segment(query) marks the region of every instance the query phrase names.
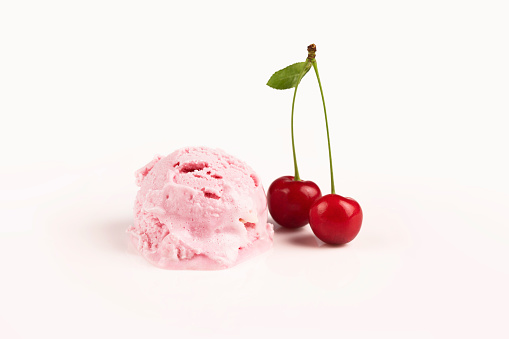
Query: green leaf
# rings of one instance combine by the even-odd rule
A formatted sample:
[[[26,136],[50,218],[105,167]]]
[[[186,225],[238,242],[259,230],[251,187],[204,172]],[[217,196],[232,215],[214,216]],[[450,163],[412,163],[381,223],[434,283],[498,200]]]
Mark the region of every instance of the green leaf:
[[[267,85],[275,89],[283,90],[284,89],[289,89],[297,86],[300,81],[309,70],[311,67],[311,63],[306,61],[293,64],[289,66],[274,73],[271,77],[267,83]]]

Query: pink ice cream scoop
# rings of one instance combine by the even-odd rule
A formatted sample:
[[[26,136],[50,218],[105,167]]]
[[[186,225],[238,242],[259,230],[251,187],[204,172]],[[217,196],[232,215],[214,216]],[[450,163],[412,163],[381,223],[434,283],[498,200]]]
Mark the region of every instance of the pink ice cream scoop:
[[[162,268],[173,269],[213,270],[227,268],[267,250],[272,246],[273,226],[267,222],[267,207],[266,196],[259,178],[247,164],[220,150],[201,147],[191,147],[178,150],[165,157],[157,156],[148,164],[136,172],[137,185],[141,187],[137,194],[134,209],[134,225],[128,229],[133,242],[142,255],[155,265]]]

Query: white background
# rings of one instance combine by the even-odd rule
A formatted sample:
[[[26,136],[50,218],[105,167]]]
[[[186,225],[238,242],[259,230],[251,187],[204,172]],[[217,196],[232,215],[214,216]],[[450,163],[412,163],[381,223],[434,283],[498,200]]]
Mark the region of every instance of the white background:
[[[507,118],[509,111],[509,13],[507,1],[254,1],[7,1],[0,2],[0,337],[5,338],[133,338],[162,337],[247,338],[270,337],[307,338],[327,335],[344,338],[506,338],[509,273]],[[133,172],[159,154],[167,154],[180,147],[202,145],[221,148],[252,165],[267,187],[279,176],[293,174],[289,125],[292,91],[275,91],[265,85],[272,72],[305,58],[308,44],[317,44],[317,59],[328,108],[337,193],[356,198],[364,209],[364,222],[359,236],[346,247],[330,247],[315,239],[308,225],[294,233],[277,228],[272,251],[229,270],[209,272],[169,271],[154,268],[128,246],[125,230],[133,221],[132,208],[136,191]],[[303,80],[297,95],[295,125],[297,150],[302,178],[317,182],[325,194],[329,191],[328,159],[322,108],[317,84],[311,71]]]

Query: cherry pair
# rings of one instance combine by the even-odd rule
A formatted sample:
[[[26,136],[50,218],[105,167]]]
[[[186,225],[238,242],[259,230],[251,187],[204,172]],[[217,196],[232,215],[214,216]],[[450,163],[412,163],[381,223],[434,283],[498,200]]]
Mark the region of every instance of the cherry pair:
[[[313,43],[308,48],[308,57],[305,62],[293,64],[277,72],[272,76],[267,84],[275,89],[286,89],[295,87],[292,105],[291,127],[293,156],[295,172],[295,176],[284,176],[277,179],[271,184],[267,193],[268,207],[273,219],[282,226],[288,228],[299,228],[309,223],[314,234],[325,243],[334,244],[346,244],[355,238],[359,232],[362,223],[363,215],[360,205],[353,199],[340,196],[335,193],[329,132],[324,97],[315,57],[316,47]],[[293,127],[294,105],[298,86],[301,80],[311,67],[313,67],[318,81],[323,103],[327,134],[331,179],[331,194],[323,196],[318,186],[313,181],[302,181],[299,175],[296,158]]]
[[[353,199],[334,194],[322,196],[320,189],[313,181],[295,181],[293,176],[284,176],[275,180],[270,186],[267,195],[269,211],[276,222],[285,228],[299,228],[309,223],[315,235],[325,243],[334,244],[345,244],[354,239],[359,232],[362,222],[363,215],[360,205]]]

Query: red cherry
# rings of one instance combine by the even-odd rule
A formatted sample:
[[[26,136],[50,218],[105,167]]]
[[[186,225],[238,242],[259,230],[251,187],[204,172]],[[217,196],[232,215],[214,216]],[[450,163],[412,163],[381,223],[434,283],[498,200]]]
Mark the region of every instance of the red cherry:
[[[313,181],[295,181],[293,176],[284,176],[275,180],[270,186],[268,190],[267,197],[268,207],[271,215],[276,222],[282,226],[288,228],[299,228],[309,223],[309,210],[311,206],[317,199],[321,197],[321,192],[318,186]]]
[[[362,224],[363,214],[360,206],[354,199],[345,197],[335,194],[330,194],[322,197],[315,202],[311,208],[309,214],[309,222],[313,232],[322,241],[329,244],[345,244],[353,240],[359,232]]]

